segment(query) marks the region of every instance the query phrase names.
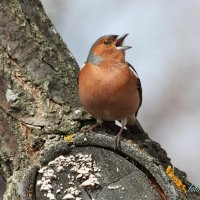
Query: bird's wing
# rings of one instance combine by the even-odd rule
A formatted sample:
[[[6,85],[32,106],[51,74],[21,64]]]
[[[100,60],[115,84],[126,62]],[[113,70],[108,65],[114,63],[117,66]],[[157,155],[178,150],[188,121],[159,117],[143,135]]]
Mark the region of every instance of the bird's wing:
[[[128,65],[130,69],[134,74],[137,78],[137,87],[140,99],[140,103],[137,111],[135,115],[136,117],[138,112],[138,111],[142,103],[142,89],[141,82],[136,71],[130,63],[128,63]]]
[[[87,63],[85,62],[80,68],[81,71],[85,66]]]

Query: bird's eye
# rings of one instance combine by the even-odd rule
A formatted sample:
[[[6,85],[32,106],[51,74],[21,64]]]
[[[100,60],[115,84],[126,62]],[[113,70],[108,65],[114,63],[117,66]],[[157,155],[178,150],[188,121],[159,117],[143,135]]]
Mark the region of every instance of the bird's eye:
[[[111,44],[111,42],[107,40],[106,41],[105,39],[104,44],[107,45]]]

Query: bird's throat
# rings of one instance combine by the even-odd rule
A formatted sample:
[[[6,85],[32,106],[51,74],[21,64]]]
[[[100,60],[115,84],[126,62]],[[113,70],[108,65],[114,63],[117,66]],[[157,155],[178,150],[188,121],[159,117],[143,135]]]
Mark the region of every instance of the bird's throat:
[[[102,57],[94,54],[95,53],[90,52],[87,59],[87,63],[88,63],[92,64],[97,65],[101,63],[103,59]]]

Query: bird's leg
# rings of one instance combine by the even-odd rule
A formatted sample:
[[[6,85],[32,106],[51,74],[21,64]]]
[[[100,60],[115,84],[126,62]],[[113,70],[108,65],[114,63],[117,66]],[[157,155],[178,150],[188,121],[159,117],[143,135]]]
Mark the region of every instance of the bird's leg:
[[[96,124],[93,125],[89,128],[92,130],[93,130],[104,122],[103,121],[102,119],[96,119]]]
[[[121,134],[127,123],[127,119],[123,119],[122,121],[121,119],[121,123],[122,125],[119,132],[117,133],[116,138],[116,149],[120,150],[120,140]]]

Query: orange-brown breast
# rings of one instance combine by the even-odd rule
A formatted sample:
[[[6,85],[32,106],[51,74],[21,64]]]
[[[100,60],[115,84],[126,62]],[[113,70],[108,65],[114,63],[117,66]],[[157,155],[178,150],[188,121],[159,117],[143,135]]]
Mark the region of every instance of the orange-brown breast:
[[[97,66],[90,64],[86,64],[81,70],[79,76],[79,93],[80,99],[82,104],[85,108],[93,117],[106,120],[118,120],[126,118],[130,119],[137,110],[139,106],[139,96],[137,88],[137,79],[126,63],[114,65],[108,65],[107,66],[105,62],[105,67],[101,66]]]

